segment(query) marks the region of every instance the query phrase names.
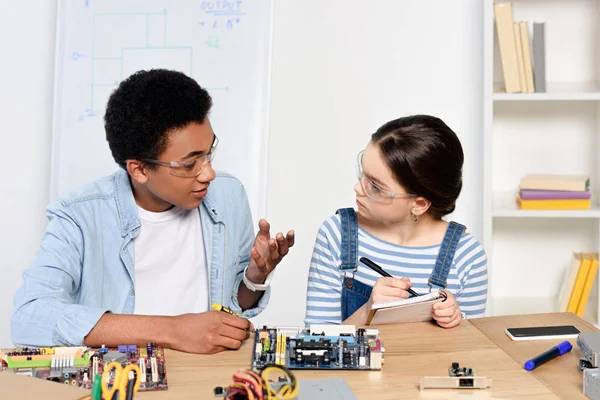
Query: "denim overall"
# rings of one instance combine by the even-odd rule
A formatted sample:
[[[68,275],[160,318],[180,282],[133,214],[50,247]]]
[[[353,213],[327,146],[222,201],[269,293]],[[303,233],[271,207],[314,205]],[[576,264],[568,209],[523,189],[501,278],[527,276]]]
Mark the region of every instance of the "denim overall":
[[[341,269],[344,275],[344,280],[342,288],[342,321],[344,321],[369,300],[373,287],[354,279],[355,274],[358,268],[358,225],[355,210],[351,208],[337,210],[336,214],[341,216]],[[450,222],[441,245],[432,273],[428,281],[430,291],[434,285],[442,289],[447,286],[447,278],[453,262],[455,252],[460,239],[466,228],[462,225],[455,222]],[[351,276],[346,275],[351,271]]]

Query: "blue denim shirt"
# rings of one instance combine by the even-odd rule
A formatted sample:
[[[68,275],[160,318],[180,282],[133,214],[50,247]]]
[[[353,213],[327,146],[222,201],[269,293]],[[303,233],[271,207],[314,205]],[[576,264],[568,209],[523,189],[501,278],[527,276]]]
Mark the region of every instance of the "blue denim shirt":
[[[114,174],[91,183],[54,202],[46,211],[49,221],[39,250],[32,264],[23,274],[24,283],[14,295],[14,309],[11,321],[12,341],[18,346],[82,346],[84,338],[106,312],[132,314],[134,310],[135,294],[134,239],[140,232],[140,222],[127,171],[120,170]],[[237,178],[218,172],[199,208],[205,249],[209,270],[210,302],[219,303],[241,313],[237,295],[244,269],[250,260],[250,251],[255,237],[249,205],[244,187]],[[242,317],[251,318],[261,312],[268,302],[271,291],[267,290],[256,308],[243,311]],[[156,295],[160,297],[161,283],[156,282]]]

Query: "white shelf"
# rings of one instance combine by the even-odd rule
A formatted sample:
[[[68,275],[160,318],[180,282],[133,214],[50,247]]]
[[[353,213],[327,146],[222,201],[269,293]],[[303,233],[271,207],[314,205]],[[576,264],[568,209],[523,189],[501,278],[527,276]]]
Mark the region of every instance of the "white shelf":
[[[592,199],[592,208],[589,210],[522,210],[518,208],[515,198],[515,193],[505,192],[500,193],[494,193],[493,197],[492,212],[492,216],[495,218],[566,218],[590,218],[595,219],[600,218],[600,209]]]
[[[569,258],[573,251],[600,251],[600,212],[598,192],[592,194],[592,208],[588,210],[520,210],[515,199],[519,181],[525,174],[589,174],[594,189],[600,189],[600,114],[600,58],[596,57],[600,42],[598,30],[600,0],[558,0],[554,1],[526,0],[512,1],[513,21],[527,21],[531,40],[532,21],[545,21],[545,39],[546,91],[542,93],[505,93],[503,86],[503,72],[494,18],[493,0],[486,0],[484,4],[483,73],[484,84],[483,103],[483,161],[484,247],[488,256],[488,302],[490,315],[530,314],[556,312],[556,294],[569,265]],[[599,304],[600,292],[597,280],[593,286],[584,319],[597,324],[600,315]]]
[[[494,92],[492,96],[493,101],[497,102],[502,101],[600,101],[600,85],[596,82],[547,82],[547,91],[542,93],[505,93],[502,88],[495,85]]]

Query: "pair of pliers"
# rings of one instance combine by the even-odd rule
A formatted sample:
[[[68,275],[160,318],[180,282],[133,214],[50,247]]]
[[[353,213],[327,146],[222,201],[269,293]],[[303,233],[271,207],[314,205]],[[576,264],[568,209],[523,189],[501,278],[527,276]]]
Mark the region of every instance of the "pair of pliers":
[[[140,368],[135,364],[130,364],[124,367],[120,363],[112,362],[105,366],[102,376],[102,392],[104,400],[132,400],[134,395],[139,389],[141,379]],[[109,387],[110,375],[114,369],[114,377],[112,386]]]

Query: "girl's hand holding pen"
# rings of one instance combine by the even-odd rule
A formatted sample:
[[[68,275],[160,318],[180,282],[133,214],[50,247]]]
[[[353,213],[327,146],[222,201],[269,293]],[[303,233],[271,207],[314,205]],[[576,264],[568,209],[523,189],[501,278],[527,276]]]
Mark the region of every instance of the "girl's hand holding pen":
[[[362,263],[371,269],[379,274],[384,277],[392,277],[392,275],[388,273],[384,270],[378,265],[376,263],[365,257],[361,257],[360,260]],[[401,278],[403,279],[407,279],[410,284],[405,290],[411,295],[414,296],[418,296],[418,294],[411,289],[412,284],[408,278]]]
[[[386,302],[409,298],[410,296],[409,290],[412,284],[409,278],[405,278],[381,277],[383,278],[378,278],[373,288],[370,299],[371,303]]]

